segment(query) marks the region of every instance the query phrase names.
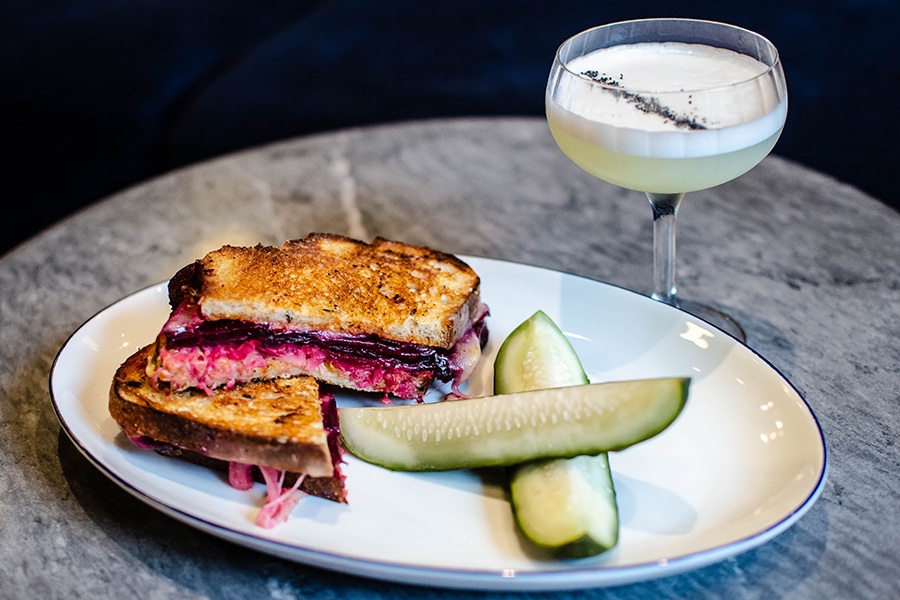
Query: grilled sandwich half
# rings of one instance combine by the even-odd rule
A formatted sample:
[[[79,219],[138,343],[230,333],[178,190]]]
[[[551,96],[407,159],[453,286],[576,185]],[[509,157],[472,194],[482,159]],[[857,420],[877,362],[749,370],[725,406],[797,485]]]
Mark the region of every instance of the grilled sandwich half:
[[[343,503],[346,499],[336,409],[332,396],[320,393],[320,385],[312,376],[254,381],[219,390],[211,395],[199,390],[160,391],[152,384],[146,367],[154,349],[152,345],[139,349],[117,369],[110,389],[109,412],[125,434],[137,446],[227,472],[231,484],[238,489],[250,489],[255,480],[267,485],[267,499],[255,522],[268,528],[286,520],[292,508],[304,493]]]
[[[314,234],[276,247],[222,247],[180,270],[169,282],[169,297],[173,312],[158,337],[147,368],[154,387],[176,391],[195,389],[210,394],[219,389],[230,389],[243,382],[308,375],[327,383],[350,389],[420,400],[433,383],[452,382],[454,394],[473,371],[488,336],[485,321],[488,311],[481,301],[479,276],[457,257],[423,247],[378,238],[369,243],[331,234]]]

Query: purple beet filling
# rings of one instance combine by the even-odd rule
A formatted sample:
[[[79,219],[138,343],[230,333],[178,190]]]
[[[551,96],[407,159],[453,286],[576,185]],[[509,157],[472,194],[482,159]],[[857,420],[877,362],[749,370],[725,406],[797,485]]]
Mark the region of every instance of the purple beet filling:
[[[374,335],[339,333],[324,331],[294,331],[274,330],[262,324],[233,320],[203,321],[192,327],[174,329],[166,333],[167,343],[170,348],[204,346],[235,345],[248,341],[257,341],[263,350],[270,349],[273,355],[286,346],[310,346],[322,348],[334,356],[345,356],[350,363],[354,357],[375,361],[390,367],[414,372],[423,371],[433,373],[437,379],[447,381],[453,378],[455,373],[450,360],[452,350],[384,339]],[[473,326],[483,348],[487,339],[487,329],[483,315]]]
[[[327,441],[335,471],[336,476],[340,475],[340,463],[342,462],[338,412],[336,403],[332,392],[328,391],[322,387],[320,391],[321,404],[323,419],[323,426],[327,434]]]

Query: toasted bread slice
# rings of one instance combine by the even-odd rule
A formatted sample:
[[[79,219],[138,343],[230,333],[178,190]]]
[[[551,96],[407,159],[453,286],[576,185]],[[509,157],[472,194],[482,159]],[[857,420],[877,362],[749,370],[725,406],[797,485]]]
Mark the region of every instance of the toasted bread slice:
[[[308,475],[300,486],[303,491],[337,501],[345,501],[342,477],[330,447],[317,380],[306,376],[249,382],[209,395],[195,390],[162,392],[153,387],[146,371],[146,365],[152,351],[152,345],[143,348],[127,359],[116,372],[110,390],[109,413],[130,438],[146,438],[175,447],[160,451],[217,468],[226,469],[230,461]]]
[[[313,234],[303,239],[286,242],[281,247],[244,247],[224,246],[183,269],[170,281],[169,296],[174,309],[188,294],[195,298],[205,319],[258,322],[289,329],[326,330],[350,334],[371,334],[389,340],[449,349],[460,338],[480,309],[480,279],[470,266],[454,256],[427,248],[378,238],[369,243],[331,234]]]

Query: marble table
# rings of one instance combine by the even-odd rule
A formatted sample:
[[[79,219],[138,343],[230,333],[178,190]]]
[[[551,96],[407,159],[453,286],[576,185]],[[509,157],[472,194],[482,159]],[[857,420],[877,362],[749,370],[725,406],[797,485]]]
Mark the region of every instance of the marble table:
[[[330,231],[364,239],[379,235],[459,253],[523,262],[587,276],[641,292],[649,290],[651,219],[648,204],[634,193],[601,184],[574,167],[556,148],[543,121],[527,117],[403,123],[306,137],[235,154],[170,173],[101,200],[4,255],[0,265],[0,598],[73,598],[445,598],[483,597],[477,592],[413,587],[314,568],[258,553],[200,532],[135,500],[94,468],[62,433],[48,394],[48,377],[57,350],[83,321],[123,296],[170,276],[176,269],[220,244],[276,243],[314,231]],[[848,185],[773,155],[744,177],[714,189],[689,195],[682,208],[679,231],[679,290],[688,297],[721,305],[745,326],[748,344],[795,384],[817,416],[829,445],[829,475],[819,501],[790,529],[756,549],[688,573],[601,590],[550,593],[555,598],[877,598],[900,597],[900,458],[895,441],[900,437],[900,215]],[[493,597],[544,597],[545,593],[499,593]]]

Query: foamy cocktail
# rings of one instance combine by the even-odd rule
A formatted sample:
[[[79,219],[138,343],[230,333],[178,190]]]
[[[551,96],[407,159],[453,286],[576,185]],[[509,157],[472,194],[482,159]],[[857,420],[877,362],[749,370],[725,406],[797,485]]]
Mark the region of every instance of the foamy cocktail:
[[[776,47],[760,35],[728,24],[684,19],[649,19],[606,25],[587,30],[563,42],[556,55],[546,89],[546,113],[550,129],[561,150],[585,171],[611,184],[646,193],[654,210],[654,298],[685,308],[687,304],[676,300],[674,271],[676,211],[685,193],[717,186],[746,173],[768,155],[781,134],[787,115],[787,90]],[[695,305],[689,311],[718,325],[741,339],[745,335],[737,323],[721,324],[722,313]]]

